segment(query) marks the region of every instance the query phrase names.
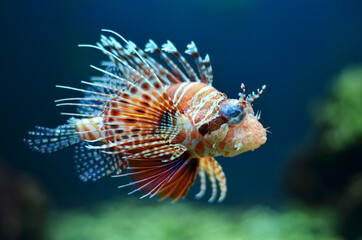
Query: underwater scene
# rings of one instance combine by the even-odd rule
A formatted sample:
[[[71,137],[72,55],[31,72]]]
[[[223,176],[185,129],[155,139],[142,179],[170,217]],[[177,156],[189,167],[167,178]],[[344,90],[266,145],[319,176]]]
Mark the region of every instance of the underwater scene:
[[[47,1],[14,0],[0,2],[2,34],[2,69],[0,103],[2,134],[0,149],[0,240],[131,240],[135,239],[168,240],[362,240],[362,1],[358,0],[275,0],[194,0],[172,1],[161,0]]]

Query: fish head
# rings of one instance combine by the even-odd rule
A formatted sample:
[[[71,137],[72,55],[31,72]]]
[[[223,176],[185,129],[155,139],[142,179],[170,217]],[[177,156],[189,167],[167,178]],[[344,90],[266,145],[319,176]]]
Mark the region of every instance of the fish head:
[[[260,113],[255,114],[253,109],[252,102],[259,97],[262,92],[265,88],[265,85],[260,91],[258,88],[257,94],[253,93],[246,96],[245,93],[245,86],[242,84],[243,93],[239,94],[240,98],[238,99],[227,99],[219,104],[219,116],[225,119],[225,123],[219,129],[219,131],[224,131],[223,135],[225,136],[221,144],[218,144],[221,155],[231,157],[247,151],[257,149],[267,141],[267,131],[260,122]],[[215,135],[221,136],[222,132],[216,133],[215,131]]]
[[[224,140],[225,144],[223,150],[223,155],[231,157],[242,153],[247,151],[256,149],[266,142],[267,138],[266,133],[268,132],[259,121],[261,115],[257,114],[254,114],[253,107],[249,104],[242,104],[238,103],[236,105],[241,111],[237,118],[238,119],[232,118],[225,124],[228,124],[227,132]],[[233,99],[229,100],[226,100],[221,107],[221,110],[225,108],[229,108],[230,106],[225,106],[225,104],[231,104],[231,106],[235,106],[234,103],[236,103]]]

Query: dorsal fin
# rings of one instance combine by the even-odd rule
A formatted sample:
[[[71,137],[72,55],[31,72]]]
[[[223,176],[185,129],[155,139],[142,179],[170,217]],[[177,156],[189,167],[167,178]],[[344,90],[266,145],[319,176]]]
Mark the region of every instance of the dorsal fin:
[[[128,67],[130,67],[146,78],[148,78],[153,74],[163,82],[166,86],[183,82],[194,81],[198,82],[200,81],[205,83],[212,84],[213,75],[209,57],[207,54],[204,60],[201,58],[194,42],[191,42],[187,47],[186,53],[192,55],[195,61],[200,77],[198,77],[194,70],[182,55],[178,51],[171,41],[167,41],[160,49],[155,42],[151,40],[146,44],[145,51],[158,54],[167,66],[169,70],[139,48],[133,42],[125,40],[121,35],[109,30],[103,30],[103,31],[112,33],[121,38],[127,44],[124,46],[112,37],[101,36],[101,39],[97,46],[92,46],[93,47],[100,49],[106,54],[114,65],[123,72],[125,78],[129,79],[135,77],[135,72]],[[178,65],[171,60],[166,53],[171,53],[178,61],[182,65],[183,69],[180,69]],[[92,45],[79,45],[90,47]],[[107,66],[111,66],[109,62]]]
[[[123,55],[119,56],[108,50],[101,43],[97,46],[91,45],[80,45],[86,47],[90,47],[98,49],[104,52],[111,60],[124,67],[120,70],[128,69],[130,73],[124,74],[126,78],[93,66],[93,68],[112,77],[120,82],[121,89],[114,88],[104,83],[96,83],[82,82],[91,86],[110,90],[110,93],[96,92],[92,92],[91,94],[100,96],[103,104],[89,104],[93,107],[99,108],[100,110],[96,117],[100,117],[104,120],[100,123],[103,134],[92,142],[99,142],[95,145],[89,145],[88,148],[93,149],[101,149],[106,151],[111,148],[116,148],[130,158],[149,157],[147,158],[168,157],[170,161],[181,155],[187,149],[179,144],[172,144],[172,139],[181,131],[180,127],[176,124],[182,113],[176,108],[166,91],[165,85],[155,73],[155,72],[132,44],[127,41],[129,52],[133,49],[134,58],[139,60],[132,60],[135,64],[131,62],[130,58]],[[82,106],[85,104],[79,103],[61,103],[60,105],[75,105]],[[60,86],[61,87],[83,92],[89,92],[81,89]],[[118,54],[125,53],[122,49]]]
[[[168,40],[165,44],[162,45],[162,50],[169,53],[173,54],[179,62],[181,64],[188,75],[190,81],[193,81],[200,82],[200,80],[193,69],[183,56],[179,53],[177,49],[173,44],[172,42]]]

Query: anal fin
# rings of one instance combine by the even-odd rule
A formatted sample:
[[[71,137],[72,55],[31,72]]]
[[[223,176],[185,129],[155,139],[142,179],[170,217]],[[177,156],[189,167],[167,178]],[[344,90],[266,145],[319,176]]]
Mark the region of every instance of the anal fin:
[[[80,179],[85,182],[90,180],[95,181],[99,179],[104,176],[111,174],[115,172],[119,174],[128,166],[128,162],[123,158],[121,154],[116,153],[112,154],[105,153],[100,150],[96,150],[88,149],[85,143],[81,143],[81,144],[75,147],[75,153],[74,157],[76,165],[76,170],[78,171]]]

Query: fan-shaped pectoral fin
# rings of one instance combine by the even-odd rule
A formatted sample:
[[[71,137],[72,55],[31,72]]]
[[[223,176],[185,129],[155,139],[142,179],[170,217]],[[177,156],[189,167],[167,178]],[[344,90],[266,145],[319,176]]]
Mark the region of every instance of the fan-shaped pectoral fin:
[[[177,158],[171,161],[165,162],[161,158],[139,159],[136,158],[128,159],[131,172],[127,174],[122,174],[119,176],[130,176],[133,182],[120,186],[123,187],[133,185],[137,188],[130,193],[139,191],[143,194],[141,198],[147,197],[152,197],[156,195],[160,195],[161,199],[170,198],[174,201],[178,200],[181,197],[185,197],[197,176],[199,164],[199,159],[190,157],[190,153],[186,152]]]

